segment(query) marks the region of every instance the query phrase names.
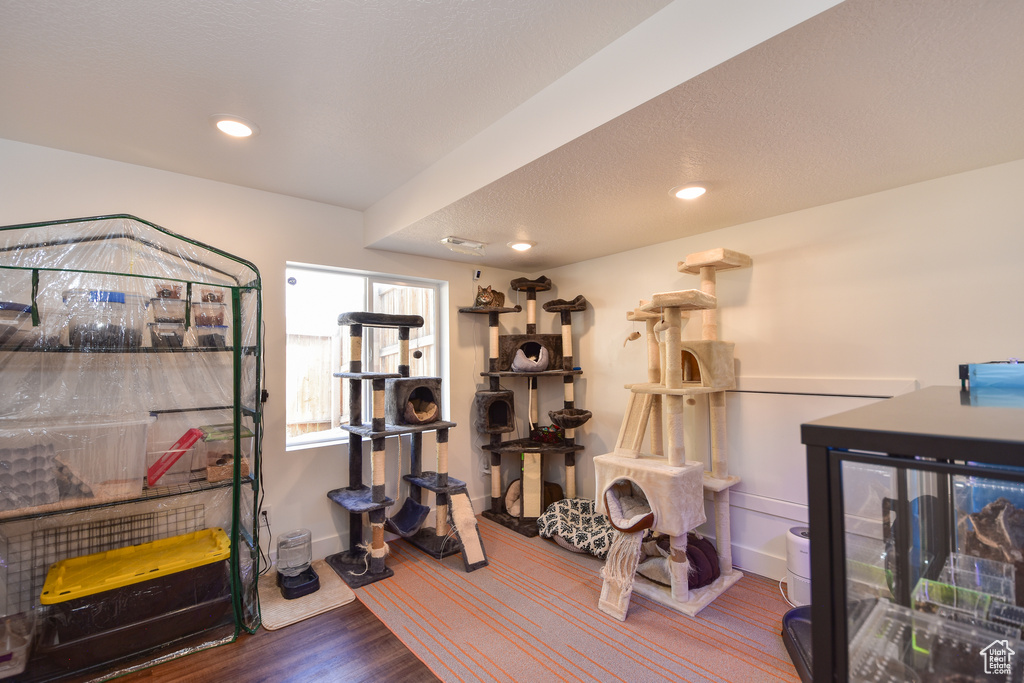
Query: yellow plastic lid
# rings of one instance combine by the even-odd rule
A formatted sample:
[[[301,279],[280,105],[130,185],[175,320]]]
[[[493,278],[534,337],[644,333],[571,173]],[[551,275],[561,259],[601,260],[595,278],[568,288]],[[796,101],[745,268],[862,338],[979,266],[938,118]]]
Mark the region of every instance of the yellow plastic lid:
[[[50,566],[39,601],[45,605],[59,603],[150,580],[227,559],[230,555],[230,540],[221,528],[212,528],[169,538],[60,561]]]

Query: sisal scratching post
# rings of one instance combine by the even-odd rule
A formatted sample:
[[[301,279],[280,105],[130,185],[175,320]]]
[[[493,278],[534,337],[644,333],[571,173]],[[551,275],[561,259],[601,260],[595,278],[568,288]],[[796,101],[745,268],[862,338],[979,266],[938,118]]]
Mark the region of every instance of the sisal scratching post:
[[[679,310],[674,308],[668,308],[666,319],[668,326],[665,332],[665,383],[667,388],[682,388],[681,330]]]
[[[726,401],[725,392],[715,392],[708,395],[709,405],[712,474],[717,478],[728,478],[728,466],[726,420]]]
[[[385,509],[380,509],[369,512],[371,531],[371,544],[368,550],[369,564],[369,574],[381,574],[385,569],[385,558],[389,551],[388,545],[384,542],[384,533]]]
[[[498,369],[499,345],[499,313],[492,311],[488,313],[489,325],[489,345],[488,372],[496,372]]]
[[[663,397],[665,412],[667,439],[667,455],[671,466],[682,466],[685,462],[683,409],[685,402],[684,396],[668,395]],[[665,332],[666,340],[666,361],[665,372],[667,388],[682,388],[682,359],[680,346],[681,340],[679,309],[669,307],[667,311],[667,321],[669,325]]]
[[[522,457],[522,516],[526,518],[538,518],[542,512],[541,454],[534,452],[523,452]]]
[[[492,500],[491,509],[496,514],[501,512],[501,499],[502,495],[500,462],[501,458],[500,453],[493,451],[490,456],[491,496]]]
[[[448,486],[448,429],[441,429],[436,432],[436,452],[437,482],[439,486]],[[448,518],[448,494],[438,493],[436,497],[436,536],[446,536],[450,529]]]
[[[438,486],[448,486],[448,428],[438,429],[435,436],[436,444],[436,470],[438,477]]]
[[[730,492],[728,488],[714,493],[714,506],[716,541],[719,557],[719,564],[722,574],[733,573],[731,541],[730,506]]]
[[[704,309],[702,319],[702,339],[707,340],[718,340],[718,308]],[[701,285],[701,292],[717,298],[716,289],[716,268],[712,266],[702,266],[700,269]]]
[[[385,438],[381,436],[372,438],[371,464],[372,476],[372,498],[374,502],[382,502],[385,497]],[[382,432],[385,428],[385,404],[384,391],[385,383],[383,379],[374,379],[372,383],[373,391],[372,395],[373,407],[372,428],[374,432]]]
[[[399,344],[399,358],[398,373],[403,377],[410,377],[410,368],[409,353],[410,327],[403,326],[398,328]]]
[[[571,320],[571,310],[560,310],[560,317],[563,353],[563,370],[571,370],[573,367],[573,350]]]
[[[663,397],[666,415],[667,453],[669,464],[674,467],[680,467],[685,465],[684,420],[683,412],[685,401],[685,396],[668,395]]]
[[[529,385],[529,392],[530,412],[529,416],[531,429],[537,427],[539,422],[538,388],[537,377],[531,377],[528,379]]]
[[[349,340],[349,372],[356,373],[361,371],[362,345],[362,325],[358,324],[352,324],[349,328],[350,333]]]
[[[671,578],[671,597],[678,602],[687,602],[689,598],[689,564],[686,553],[687,545],[687,536],[683,534],[670,537],[669,571]]]
[[[647,351],[648,355],[648,382],[658,384],[662,383],[660,347],[655,329],[657,318],[648,317],[645,322],[646,326]],[[665,455],[663,434],[662,407],[662,397],[658,395],[653,395],[650,416],[650,439],[651,453],[655,455]]]

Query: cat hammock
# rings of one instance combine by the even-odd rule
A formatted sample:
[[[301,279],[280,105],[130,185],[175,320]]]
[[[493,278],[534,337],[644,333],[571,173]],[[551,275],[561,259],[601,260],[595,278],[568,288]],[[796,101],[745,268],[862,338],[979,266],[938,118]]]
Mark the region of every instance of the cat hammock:
[[[418,503],[411,498],[407,497],[400,510],[394,515],[385,519],[385,529],[404,538],[408,538],[418,533],[424,524],[430,510],[429,506]]]

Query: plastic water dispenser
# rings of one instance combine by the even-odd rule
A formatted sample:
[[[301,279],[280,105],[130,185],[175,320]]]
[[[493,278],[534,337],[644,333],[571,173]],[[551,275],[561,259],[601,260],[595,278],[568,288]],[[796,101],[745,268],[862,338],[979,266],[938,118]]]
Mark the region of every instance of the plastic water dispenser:
[[[278,584],[285,599],[295,599],[314,592],[319,589],[319,578],[311,566],[312,557],[311,532],[307,529],[299,529],[278,535],[277,555]]]

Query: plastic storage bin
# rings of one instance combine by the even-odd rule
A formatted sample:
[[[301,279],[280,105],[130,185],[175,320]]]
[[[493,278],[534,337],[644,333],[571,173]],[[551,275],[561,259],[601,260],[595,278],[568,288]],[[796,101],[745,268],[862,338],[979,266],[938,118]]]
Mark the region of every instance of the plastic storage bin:
[[[41,629],[38,654],[65,669],[81,669],[206,630],[230,619],[231,587],[229,572],[230,541],[222,529],[215,528],[58,562],[50,567],[39,599],[48,611]]]
[[[64,301],[68,309],[69,344],[77,350],[138,348],[142,343],[142,335],[147,319],[147,299],[138,295],[114,291],[75,289],[64,292]]]
[[[155,322],[148,325],[151,339],[151,344],[153,348],[174,348],[179,349],[183,347],[185,332],[184,323],[162,322]]]
[[[150,305],[153,315],[153,320],[158,323],[183,323],[186,316],[186,308],[184,300],[173,298],[162,298],[158,297],[150,300]]]
[[[34,634],[34,613],[22,613],[0,618],[0,679],[17,675],[24,671],[28,659],[28,655]]]
[[[198,290],[199,301],[209,303],[224,303],[226,291],[223,287],[199,287]]]
[[[27,304],[0,301],[0,348],[15,348],[34,343],[38,336],[32,326],[31,313],[31,306]]]
[[[196,457],[193,463],[193,469],[205,468],[207,481],[213,482],[226,480],[233,476],[234,441],[233,425],[230,423],[201,426],[204,437],[197,446]],[[249,472],[247,456],[251,451],[251,440],[254,434],[243,425],[240,430],[241,441],[239,450],[242,455],[240,470],[242,476],[247,476]]]
[[[0,429],[0,463],[6,463],[6,473],[26,480],[30,471],[39,483],[55,478],[60,500],[83,497],[95,498],[97,502],[135,497],[141,494],[146,465],[146,433],[154,417],[147,414],[113,422],[64,423],[46,420],[23,424],[19,428]],[[27,482],[18,480],[12,492],[0,483],[0,512],[58,502],[49,484],[33,484],[32,499],[25,498],[26,491],[17,487]],[[34,497],[45,490],[47,498],[45,503]]]
[[[227,337],[228,327],[224,325],[206,326],[195,325],[195,330],[197,338],[197,345],[202,348],[219,349],[223,349],[227,348]]]
[[[996,636],[991,631],[981,630],[880,600],[854,636],[849,649],[849,680],[897,683],[920,681],[987,681],[1008,683],[1021,680],[1024,658],[1016,656],[1001,660],[1007,649],[1020,654],[1024,645],[1019,639],[1007,636]],[[991,667],[987,673],[986,665],[998,665],[1004,662],[1007,666]]]
[[[55,503],[59,500],[59,489],[55,471],[54,444],[27,443],[20,447],[0,447],[0,511],[31,507]]]
[[[157,282],[155,285],[155,294],[157,298],[166,299],[180,299],[184,285],[180,282]]]
[[[192,307],[193,320],[197,326],[224,326],[227,319],[227,305],[223,303],[194,303]]]
[[[990,595],[1010,604],[1016,604],[1015,585],[1015,567],[1011,564],[958,553],[951,553],[938,578],[939,581],[950,585],[969,589]]]

